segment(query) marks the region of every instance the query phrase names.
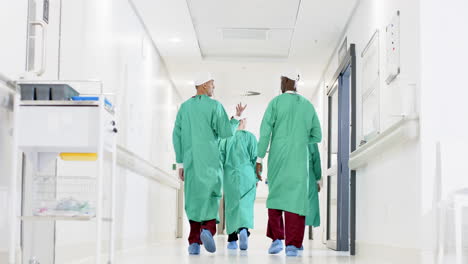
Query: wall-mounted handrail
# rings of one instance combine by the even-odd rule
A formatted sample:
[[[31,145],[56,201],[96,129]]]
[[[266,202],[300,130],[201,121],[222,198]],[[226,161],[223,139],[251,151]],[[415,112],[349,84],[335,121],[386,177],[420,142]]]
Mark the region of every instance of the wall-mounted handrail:
[[[358,148],[350,154],[349,165],[349,169],[356,170],[364,166],[379,153],[390,147],[392,147],[396,144],[418,137],[419,133],[419,116],[404,116],[397,122],[383,131],[377,136]]]
[[[5,86],[13,91],[13,92],[17,92],[16,86],[14,81],[8,78],[7,76],[0,72],[0,82],[4,83],[4,87]]]
[[[146,160],[122,146],[118,144],[117,149],[117,163],[123,167],[131,170],[147,178],[158,182],[166,186],[171,187],[177,190],[181,188],[181,184],[180,180],[173,175],[156,166],[152,163]]]

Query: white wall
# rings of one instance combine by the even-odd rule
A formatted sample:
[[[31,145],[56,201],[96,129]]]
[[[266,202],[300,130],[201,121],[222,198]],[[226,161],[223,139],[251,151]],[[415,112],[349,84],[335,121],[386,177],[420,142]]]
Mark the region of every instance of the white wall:
[[[64,2],[63,11],[62,51],[60,75],[62,79],[99,79],[103,81],[106,92],[116,93],[118,110],[119,144],[172,175],[173,152],[171,141],[173,123],[180,98],[173,87],[159,54],[131,6],[127,0],[95,2],[97,1]],[[176,230],[176,191],[170,188],[136,174],[124,168],[119,168],[119,174],[117,208],[117,247],[122,249],[143,245],[163,239],[174,239]],[[65,230],[58,241],[73,246]]]
[[[11,134],[13,123],[13,115],[11,111],[0,106],[0,211],[2,212],[0,215],[0,261],[1,259],[2,251],[5,251],[8,247],[7,235],[9,230],[8,225],[9,217],[8,219],[9,205],[9,186],[10,182],[9,177],[12,171],[11,165],[12,157],[12,145]],[[8,91],[0,81],[0,102],[5,98],[12,98],[12,92]]]
[[[357,171],[357,254],[365,255],[372,252],[367,251],[367,245],[404,248],[409,249],[420,247],[421,239],[419,226],[421,222],[421,216],[420,185],[421,181],[420,164],[420,144],[417,140],[394,146],[372,159],[366,167]],[[419,5],[418,1],[394,0],[362,0],[359,5],[349,24],[345,35],[350,43],[356,44],[357,67],[357,118],[358,144],[361,137],[361,111],[360,107],[362,62],[361,53],[377,28],[380,32],[380,63],[381,75],[380,79],[381,129],[387,128],[397,120],[397,115],[408,113],[408,109],[418,109],[418,104],[416,100],[409,101],[409,106],[405,99],[414,92],[419,93],[419,83]],[[385,65],[385,28],[397,11],[401,10],[401,73],[394,82],[389,85],[385,83],[386,70]],[[322,97],[326,98],[326,86],[333,84],[331,79],[338,67],[338,59],[335,55],[332,59],[331,64],[323,78],[323,82],[319,84],[323,92]],[[327,101],[324,100],[323,117],[324,135],[326,135]],[[322,196],[322,207],[325,206],[325,196]],[[323,154],[327,153],[325,144]]]
[[[466,106],[466,99],[468,95],[467,85],[465,80],[468,56],[468,37],[466,33],[468,2],[463,0],[439,1],[430,0],[421,2],[421,48],[420,52],[421,60],[421,135],[422,187],[423,191],[421,195],[422,207],[425,218],[424,246],[429,249],[434,247],[435,234],[435,216],[437,201],[449,199],[452,193],[468,187],[468,179],[465,166],[466,162],[465,154],[468,147],[468,123],[464,121],[468,115],[468,110]],[[465,219],[464,237],[468,237],[468,225]],[[468,243],[465,238],[464,251],[468,252]],[[440,143],[440,155],[437,154],[436,145]],[[447,230],[450,235],[452,225],[450,222]],[[445,241],[453,247],[453,241]],[[449,220],[453,219],[453,215],[449,214]]]
[[[356,43],[357,67],[357,102],[360,106],[360,98],[362,62],[360,54],[375,30],[380,29],[380,58],[381,78],[380,82],[381,128],[385,129],[395,121],[395,115],[415,113],[420,115],[420,136],[418,140],[395,146],[377,156],[364,168],[357,171],[357,254],[363,255],[372,254],[369,249],[390,252],[401,252],[400,256],[410,257],[417,261],[430,264],[437,241],[437,206],[440,201],[449,199],[452,193],[468,187],[468,182],[463,166],[465,162],[463,152],[468,146],[466,137],[468,126],[462,120],[466,119],[468,112],[464,107],[467,95],[463,78],[468,57],[466,47],[468,43],[464,27],[468,22],[464,12],[468,9],[467,1],[414,1],[362,0],[346,31],[349,43]],[[385,61],[385,27],[397,10],[401,10],[401,73],[393,83],[388,85],[384,82],[386,74]],[[321,82],[322,90],[329,84],[329,79],[338,66],[336,55]],[[453,226],[449,223],[446,227],[450,238],[444,243],[453,249]],[[361,135],[361,110],[358,106],[357,117],[358,140]],[[468,226],[464,224],[464,236],[468,234]],[[448,220],[453,220],[453,215],[449,211]],[[440,154],[437,150],[436,145],[440,143]],[[421,255],[417,252],[430,252]],[[391,258],[398,258],[398,253]]]
[[[111,1],[89,1],[66,2],[63,7],[61,73],[61,79],[99,79],[103,81],[106,92],[112,92],[117,94],[117,104],[119,108],[119,117],[118,124],[121,128],[119,132],[119,144],[147,159],[166,171],[170,172],[173,161],[173,153],[171,140],[173,121],[176,115],[177,105],[181,99],[173,87],[163,62],[127,0]]]
[[[181,100],[168,75],[163,61],[133,9],[127,0],[108,0],[98,1],[88,0],[86,1],[62,1],[62,28],[60,58],[57,75],[63,80],[98,79],[103,81],[105,92],[116,93],[114,100],[118,112],[119,144],[171,175],[172,171],[173,155],[171,134],[178,104]],[[117,248],[135,247],[161,240],[175,238],[176,224],[176,190],[134,173],[126,168],[119,167],[118,173],[117,214]],[[7,30],[17,34],[5,50],[3,41],[0,50],[0,72],[9,74],[14,78],[24,71],[27,0],[1,7],[0,10],[9,10],[9,16],[1,16],[0,26],[2,33]],[[84,257],[92,252],[93,237],[86,237],[94,232],[93,225],[84,223],[59,223],[57,237],[59,252],[58,259],[63,260]],[[0,109],[0,157],[7,156],[6,147],[3,143],[8,141],[8,126],[3,125],[9,118]],[[7,204],[2,191],[7,184],[3,161],[8,161],[2,157],[0,179],[0,207]],[[1,213],[0,220],[0,251],[5,250],[7,239],[6,232],[8,228]],[[12,18],[7,25],[3,18]],[[3,53],[10,55],[5,62]],[[93,90],[88,87],[79,87],[84,90]],[[61,1],[51,0],[57,3]]]
[[[27,12],[27,0],[9,2],[5,1],[0,2],[0,32],[2,35],[2,41],[0,45],[0,72],[11,79],[17,78],[25,69],[26,34]],[[12,142],[10,133],[13,125],[12,120],[13,115],[10,111],[0,106],[0,213],[0,243],[0,260],[2,260],[2,254],[8,247],[7,233],[8,231],[8,206],[9,208],[8,195],[9,178],[11,171],[11,146]],[[11,93],[0,80],[0,101],[2,102],[7,97],[11,97]]]

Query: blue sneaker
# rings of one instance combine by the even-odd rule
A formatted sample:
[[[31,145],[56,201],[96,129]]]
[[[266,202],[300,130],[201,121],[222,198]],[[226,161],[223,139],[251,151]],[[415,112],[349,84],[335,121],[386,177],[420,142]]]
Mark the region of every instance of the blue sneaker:
[[[289,256],[294,257],[298,256],[298,251],[300,250],[296,247],[291,245],[290,246],[286,246],[286,256]]]
[[[205,248],[208,252],[213,253],[216,251],[216,247],[215,242],[211,233],[209,230],[203,229],[201,233],[200,238]]]
[[[236,250],[238,248],[237,241],[232,241],[228,243],[227,248],[231,250]]]
[[[192,255],[199,255],[200,253],[200,244],[196,243],[193,243],[189,245],[188,250],[189,254]]]
[[[283,249],[283,245],[281,240],[277,239],[278,240],[273,241],[268,251],[270,255],[271,254],[276,254],[282,251]]]
[[[242,229],[239,234],[240,243],[239,244],[240,250],[247,250],[248,246],[248,233],[246,229]]]

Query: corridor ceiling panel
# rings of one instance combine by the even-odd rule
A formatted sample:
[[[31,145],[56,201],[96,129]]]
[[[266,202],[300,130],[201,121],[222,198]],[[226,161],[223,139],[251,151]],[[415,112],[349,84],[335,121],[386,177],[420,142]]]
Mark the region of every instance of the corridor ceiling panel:
[[[200,50],[203,58],[241,58],[245,57],[272,58],[288,58],[299,11],[301,0],[245,0],[231,1],[209,0],[186,0],[197,37]]]

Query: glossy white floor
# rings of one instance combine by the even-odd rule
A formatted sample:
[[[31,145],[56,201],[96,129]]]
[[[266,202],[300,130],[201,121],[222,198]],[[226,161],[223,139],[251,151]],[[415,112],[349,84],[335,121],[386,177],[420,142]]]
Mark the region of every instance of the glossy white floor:
[[[405,255],[404,251],[399,253],[393,252],[374,252],[365,258],[362,256],[351,256],[347,253],[336,252],[328,249],[318,241],[314,241],[304,240],[304,247],[305,249],[299,257],[286,257],[284,251],[276,255],[268,255],[267,250],[271,242],[267,237],[255,235],[250,238],[248,251],[232,250],[227,249],[226,236],[216,236],[217,246],[217,252],[213,254],[206,252],[202,246],[200,255],[196,256],[192,256],[187,253],[187,241],[183,239],[171,240],[150,245],[147,247],[136,248],[117,253],[114,264],[153,264],[157,263],[172,264],[215,264],[222,263],[231,264],[235,263],[250,264],[269,264],[302,263],[325,264],[431,264],[438,263],[432,254],[423,253],[415,258],[414,255]],[[453,264],[457,263],[453,255],[445,258],[439,263],[449,264]],[[87,259],[67,264],[94,264],[94,259]]]
[[[118,264],[150,264],[159,263],[170,264],[174,263],[181,264],[210,264],[225,263],[230,264],[234,263],[269,264],[294,263],[335,264],[392,264],[396,263],[401,264],[431,263],[426,261],[420,262],[416,261],[400,261],[396,262],[382,259],[380,256],[370,259],[364,259],[361,257],[350,256],[346,253],[341,253],[330,250],[317,241],[311,241],[305,240],[304,245],[305,249],[301,256],[297,257],[286,257],[284,251],[276,255],[270,255],[266,252],[270,244],[270,240],[265,237],[256,235],[250,238],[248,251],[231,250],[227,250],[226,245],[226,236],[216,236],[217,252],[213,254],[207,252],[202,248],[200,256],[190,256],[187,252],[187,240],[181,239],[163,242],[142,248],[138,248],[117,253],[115,263]],[[74,264],[93,263],[92,260],[75,262]]]
[[[270,255],[266,252],[270,244],[270,240],[264,237],[252,236],[249,242],[249,247],[248,251],[232,250],[227,249],[226,236],[216,236],[217,246],[217,252],[213,254],[206,252],[203,247],[199,256],[190,256],[187,252],[187,241],[181,239],[153,245],[147,248],[137,249],[117,254],[116,262],[120,264],[126,264],[167,263],[186,263],[197,264],[226,263],[253,263],[257,264],[280,263],[322,263],[326,264],[337,263],[362,263],[360,262],[354,262],[353,258],[347,254],[339,253],[329,250],[319,244],[307,241],[304,245],[305,249],[303,256],[294,258],[290,257],[286,257],[284,251],[276,255]]]

